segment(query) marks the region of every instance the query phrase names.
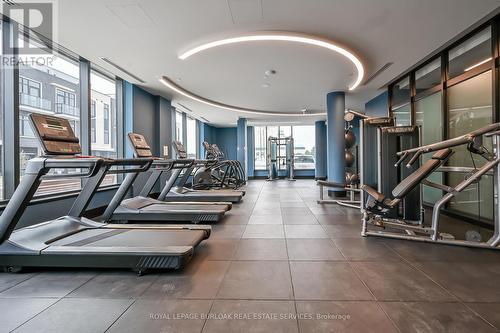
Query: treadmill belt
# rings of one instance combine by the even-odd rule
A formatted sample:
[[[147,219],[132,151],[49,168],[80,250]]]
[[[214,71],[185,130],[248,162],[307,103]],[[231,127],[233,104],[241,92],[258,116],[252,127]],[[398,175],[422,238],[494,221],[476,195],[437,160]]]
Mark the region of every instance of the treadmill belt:
[[[64,245],[66,246],[84,246],[94,242],[102,240],[125,232],[130,231],[130,229],[115,229],[110,231],[106,232],[93,236],[70,243],[66,244]]]
[[[200,213],[224,213],[225,209],[220,208],[220,206],[211,207],[210,205],[200,205],[188,204],[184,205],[180,204],[174,204],[172,205],[160,203],[161,204],[155,204],[149,205],[141,209],[141,211],[162,211],[173,212]]]

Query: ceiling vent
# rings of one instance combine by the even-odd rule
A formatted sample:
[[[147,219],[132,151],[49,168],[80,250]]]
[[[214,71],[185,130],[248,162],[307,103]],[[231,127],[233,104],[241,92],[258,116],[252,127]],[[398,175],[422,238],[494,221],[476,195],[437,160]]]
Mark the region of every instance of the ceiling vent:
[[[233,24],[253,23],[263,21],[263,11],[262,0],[227,0],[229,10]]]
[[[366,79],[362,85],[364,86],[368,84],[372,81],[383,72],[393,65],[393,62],[388,62],[379,69],[369,77]]]
[[[19,6],[19,4],[11,0],[2,0],[3,3],[11,6]]]
[[[188,107],[182,104],[183,103],[178,103],[177,101],[177,105],[181,106],[182,108],[189,112],[193,113],[194,111]]]
[[[107,58],[103,57],[100,58],[100,59],[110,65],[122,72],[126,74],[131,77],[137,81],[141,83],[146,83],[146,82],[135,75],[131,73],[127,70],[113,62]]]

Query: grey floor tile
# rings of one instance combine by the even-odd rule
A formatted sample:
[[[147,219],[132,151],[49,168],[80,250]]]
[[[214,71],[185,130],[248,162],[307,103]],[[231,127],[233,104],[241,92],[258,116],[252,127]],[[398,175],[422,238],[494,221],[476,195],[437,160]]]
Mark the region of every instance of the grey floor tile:
[[[218,300],[214,302],[210,315],[214,318],[207,321],[203,332],[210,333],[237,332],[280,332],[287,333],[298,332],[297,320],[295,318],[295,309],[293,301],[272,301],[224,300]],[[218,318],[229,318],[230,319],[215,319]]]
[[[492,325],[494,325],[497,330],[500,330],[500,303],[467,303],[466,306],[467,306],[477,313],[488,322]]]
[[[305,203],[300,199],[296,200],[294,200],[292,201],[286,200],[280,201],[280,204],[281,208],[285,208],[294,207],[294,208],[299,207],[307,207]]]
[[[284,225],[285,235],[286,238],[328,238],[328,236],[321,225]]]
[[[460,303],[433,303],[425,302],[421,303],[409,302],[384,302],[380,304],[395,323],[401,332],[427,332],[431,333],[438,332],[462,332],[466,333],[471,332],[496,332],[493,328],[472,312]]]
[[[132,300],[93,299],[63,299],[58,302],[29,321],[17,329],[15,332],[38,332],[36,333],[47,332],[53,333],[60,332],[103,332],[132,304]]]
[[[113,325],[107,332],[127,333],[146,332],[174,332],[197,333],[201,332],[205,319],[210,309],[212,301],[206,300],[137,300]]]
[[[252,210],[252,214],[253,216],[266,215],[280,215],[281,213],[281,209],[278,207],[274,207],[272,208],[254,208],[253,212]]]
[[[242,237],[244,230],[245,232],[246,225],[213,225],[212,228],[212,232],[210,236],[210,239],[226,239],[228,238],[233,239],[238,239]]]
[[[310,224],[318,224],[318,222],[314,216],[314,215],[310,214],[308,215],[291,215],[283,216],[283,223],[292,225],[295,224],[303,225]]]
[[[240,240],[238,239],[209,238],[209,239],[204,241],[199,245],[195,249],[195,259],[212,260],[232,260],[234,256]]]
[[[8,273],[0,273],[0,292],[4,291],[14,286],[35,276],[37,274],[33,273],[20,273],[16,274]]]
[[[248,224],[283,224],[282,217],[282,216],[278,214],[279,215],[258,215],[256,216],[254,215],[250,217]]]
[[[226,214],[225,217],[216,223],[218,225],[230,225],[234,224],[239,225],[246,225],[250,219],[250,215],[234,215]]]
[[[411,266],[407,262],[355,262],[353,265],[360,277],[368,286],[375,296],[377,300],[386,301],[455,301],[456,299],[424,274]]]
[[[285,239],[242,239],[239,243],[239,245],[235,256],[235,260],[288,260]]]
[[[0,294],[1,297],[63,297],[88,281],[96,275],[96,273],[61,272],[43,272],[7,290]]]
[[[500,251],[496,251],[481,249],[476,249],[464,247],[439,244],[433,244],[404,240],[398,240],[384,239],[384,242],[406,259],[410,261],[423,261],[464,262],[500,262]]]
[[[419,262],[414,264],[421,269],[433,279],[462,300],[468,302],[500,302],[500,290],[497,283],[500,279],[500,263],[480,263],[462,262],[458,263],[452,262]]]
[[[116,273],[102,273],[87,282],[65,297],[94,298],[111,298],[115,299],[124,298],[135,298],[140,296],[158,277],[157,275],[150,275],[138,276],[133,272],[120,272]]]
[[[296,300],[372,300],[373,298],[368,290],[359,279],[348,263],[340,262],[308,262],[292,261],[290,264],[295,296]]]
[[[292,291],[289,266],[287,261],[233,261],[222,283],[217,298],[222,299],[292,299]]]
[[[347,260],[354,261],[401,261],[402,259],[397,253],[390,248],[386,246],[382,240],[375,237],[360,237],[359,239],[347,238],[336,238],[332,240]]]
[[[174,298],[193,299],[213,299],[216,295],[220,285],[229,266],[229,261],[203,261],[188,266],[185,270],[162,274],[142,295],[141,298],[154,298],[158,299],[167,298],[176,299]]]
[[[0,299],[0,332],[9,332],[32,318],[57,301],[57,298],[21,298],[19,299]]]
[[[251,225],[247,225],[242,237],[243,238],[284,238],[284,232],[283,225]]]
[[[306,207],[284,207],[286,208],[281,208],[282,215],[285,216],[307,215],[311,215],[313,213]]]
[[[292,239],[288,238],[287,241],[287,245],[288,255],[290,260],[324,260],[341,261],[345,260],[345,259],[330,239]]]
[[[357,225],[361,227],[361,220],[359,219],[355,219],[351,218],[345,214],[341,213],[335,213],[333,214],[319,214],[315,215],[316,218],[320,224],[325,225],[343,225],[348,224],[353,225]]]
[[[300,331],[304,333],[311,332],[373,332],[382,332],[386,333],[393,332],[398,332],[390,320],[376,302],[372,301],[316,301],[312,302],[296,301],[297,312],[303,316],[303,319],[299,319],[299,323]]]
[[[361,238],[361,224],[340,224],[336,225],[324,225],[324,229],[328,236],[335,239],[338,238]]]

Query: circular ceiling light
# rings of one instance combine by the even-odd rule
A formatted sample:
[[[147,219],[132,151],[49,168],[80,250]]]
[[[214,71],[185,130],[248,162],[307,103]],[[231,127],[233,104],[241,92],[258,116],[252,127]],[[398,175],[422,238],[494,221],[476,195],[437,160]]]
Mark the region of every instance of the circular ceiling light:
[[[186,90],[175,83],[166,76],[162,76],[159,80],[165,86],[181,95],[198,102],[214,107],[237,112],[270,116],[302,116],[300,117],[309,116],[325,116],[327,113],[309,113],[305,114],[296,112],[292,113],[273,112],[271,111],[259,110],[244,108],[229,105],[210,100],[192,93]]]
[[[311,36],[299,34],[283,32],[271,32],[269,33],[262,33],[247,35],[219,40],[203,44],[186,51],[178,56],[179,59],[184,60],[196,54],[209,49],[221,46],[238,43],[260,41],[279,41],[292,42],[311,45],[328,49],[344,56],[350,60],[353,63],[357,70],[357,76],[355,82],[348,89],[352,90],[359,86],[364,76],[364,68],[361,62],[353,53],[338,45],[332,41]]]

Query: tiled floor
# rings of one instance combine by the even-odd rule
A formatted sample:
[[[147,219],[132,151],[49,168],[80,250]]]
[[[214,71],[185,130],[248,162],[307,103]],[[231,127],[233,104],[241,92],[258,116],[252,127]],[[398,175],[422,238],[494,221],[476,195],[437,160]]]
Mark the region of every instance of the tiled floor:
[[[355,210],[329,205],[316,205],[317,189],[312,180],[297,180],[296,182],[278,181],[274,182],[250,181],[244,201],[234,207],[223,221],[214,225],[212,237],[198,248],[195,258],[183,271],[155,273],[139,277],[128,271],[47,271],[16,274],[0,274],[0,332],[187,332],[491,332],[500,330],[500,252],[373,238],[361,238],[360,233],[360,216]]]

